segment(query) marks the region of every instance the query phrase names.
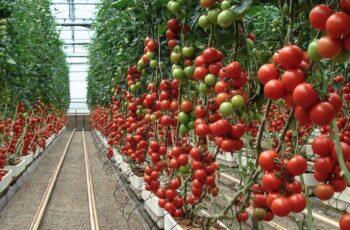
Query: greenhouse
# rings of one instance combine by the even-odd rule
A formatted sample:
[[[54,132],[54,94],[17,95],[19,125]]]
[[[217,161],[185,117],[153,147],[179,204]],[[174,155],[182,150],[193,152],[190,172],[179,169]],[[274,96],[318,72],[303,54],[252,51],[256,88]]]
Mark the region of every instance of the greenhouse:
[[[0,0],[0,230],[89,230],[160,230],[326,230],[331,229],[350,230],[350,0],[66,0]]]

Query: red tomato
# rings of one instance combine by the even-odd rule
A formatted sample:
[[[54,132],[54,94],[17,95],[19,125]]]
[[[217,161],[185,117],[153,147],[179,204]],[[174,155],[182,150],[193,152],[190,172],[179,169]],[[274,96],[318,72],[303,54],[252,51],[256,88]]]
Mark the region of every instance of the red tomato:
[[[336,114],[335,110],[332,104],[328,102],[320,102],[312,107],[310,111],[310,118],[311,122],[315,124],[320,126],[329,125],[332,121],[334,118]]]
[[[318,5],[313,8],[310,12],[309,16],[309,20],[312,27],[319,30],[324,30],[326,25],[326,22],[329,17],[332,13],[333,12],[331,8],[327,6],[322,4],[323,5]]]
[[[340,230],[349,230],[350,228],[350,213],[345,213],[347,214],[342,215],[339,221]]]
[[[202,66],[198,66],[200,67],[196,67],[194,71],[194,78],[198,80],[204,80],[204,79],[208,72],[206,68]]]
[[[342,152],[343,158],[345,162],[350,160],[350,145],[344,142],[340,142],[340,144]],[[334,145],[333,148],[331,155],[331,156],[334,160],[338,161],[338,158],[336,150],[336,145]]]
[[[285,188],[287,191],[293,194],[294,193],[301,193],[302,191],[302,184],[298,181],[296,180],[291,181],[293,182],[287,183],[286,182]]]
[[[309,115],[309,111],[307,110],[305,110],[299,106],[296,106],[294,115],[298,122],[305,125],[310,124],[311,124],[311,121]]]
[[[337,38],[343,38],[349,35],[350,33],[350,17],[347,13],[341,12],[336,12],[329,17],[326,22],[326,29],[327,33],[330,37]]]
[[[324,58],[333,58],[337,56],[341,53],[342,49],[342,43],[339,39],[333,38],[329,36],[324,36],[318,41],[317,46],[317,50],[320,56]]]
[[[271,205],[271,210],[276,216],[283,217],[287,216],[292,211],[292,207],[291,207],[290,203],[287,198],[283,197],[279,197],[274,200]]]
[[[242,70],[241,67],[240,63],[235,61],[235,62],[230,63],[229,65],[224,68],[225,74],[226,77],[228,78],[232,78],[236,79],[240,77],[241,75]]]
[[[187,101],[183,101],[181,104],[181,110],[186,113],[187,113],[191,112],[193,108],[192,103],[193,102]]]
[[[277,100],[284,97],[286,93],[286,91],[281,81],[273,79],[266,83],[264,87],[264,95],[268,98],[272,100]]]
[[[299,69],[293,69],[286,71],[282,76],[281,81],[285,89],[289,92],[293,92],[296,86],[305,81],[305,75],[303,71]]]
[[[334,190],[333,186],[332,186],[328,184],[320,184],[316,186],[315,191],[316,196],[321,200],[328,200],[332,198],[334,194]]]
[[[215,48],[210,47],[203,51],[203,56],[206,62],[209,63],[215,61],[217,57],[218,52],[217,51]]]
[[[331,171],[332,172],[334,165],[334,161],[330,158],[332,157],[327,156],[325,157],[321,157],[316,159],[314,163],[314,167],[317,172],[324,175],[328,175]]]
[[[290,202],[291,209],[293,212],[298,213],[304,210],[307,204],[306,198],[301,194],[300,193],[298,194],[294,194],[289,197],[288,198],[289,204]]]
[[[347,181],[343,178],[337,178],[339,179],[334,179],[331,181],[331,185],[332,185],[336,193],[337,192],[343,192],[347,187]]]
[[[270,150],[266,150],[268,151],[265,151],[260,154],[258,162],[261,168],[266,171],[271,172],[278,168],[277,167],[274,162],[274,160],[278,158],[278,154],[276,151]]]
[[[328,100],[328,102],[332,104],[335,110],[336,114],[340,113],[343,107],[343,103],[341,97],[336,93],[330,93]]]
[[[209,134],[209,128],[207,124],[203,123],[200,124],[199,124],[195,127],[195,131],[196,135],[197,135],[202,138],[203,138],[207,137],[205,136]]]
[[[271,209],[272,202],[276,199],[282,197],[283,197],[283,195],[279,193],[270,193],[267,195],[266,202],[267,206]]]
[[[224,102],[228,101],[230,99],[230,95],[226,93],[219,93],[215,98],[215,102],[219,105],[220,105]]]
[[[246,222],[248,220],[249,216],[249,214],[245,211],[242,212],[237,215],[237,221],[240,222]]]
[[[294,89],[293,94],[293,99],[294,103],[304,109],[306,109],[310,108],[318,102],[318,99],[317,94],[312,85],[308,83],[301,83]]]
[[[286,163],[286,167],[288,172],[289,173],[294,176],[300,175],[304,173],[306,171],[307,167],[307,160],[301,155],[294,155],[293,158]]]
[[[279,51],[278,58],[279,61],[283,68],[296,68],[299,66],[303,59],[303,51],[297,46],[293,45],[290,45],[286,46]]]
[[[344,49],[345,49],[350,52],[350,35],[348,36],[347,37],[343,39],[343,44],[342,44]]]
[[[323,135],[321,136],[319,136],[313,140],[312,145],[312,149],[314,153],[320,156],[326,156],[330,155],[333,149],[334,145],[334,143],[330,137]]]
[[[265,84],[269,81],[273,79],[278,79],[279,75],[279,73],[276,69],[274,64],[264,64],[264,65],[260,67],[257,74],[258,76],[259,81],[263,84]]]
[[[274,173],[270,172],[263,175],[262,180],[262,185],[266,190],[271,191],[275,191],[279,189],[282,184],[282,179],[277,177],[276,177]]]

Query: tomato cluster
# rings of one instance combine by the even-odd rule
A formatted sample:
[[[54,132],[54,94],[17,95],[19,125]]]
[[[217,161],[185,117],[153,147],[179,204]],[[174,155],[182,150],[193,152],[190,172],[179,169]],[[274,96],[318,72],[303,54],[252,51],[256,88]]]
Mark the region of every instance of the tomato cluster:
[[[325,35],[318,40],[314,41],[309,45],[308,52],[311,59],[317,61],[323,58],[333,59],[332,60],[338,63],[345,63],[350,57],[350,24],[349,5],[347,1],[341,0],[340,5],[343,11],[335,12],[327,5],[318,5],[314,7],[311,11],[309,15],[309,20],[312,27],[316,29],[321,31],[325,31],[327,35]]]
[[[261,209],[265,209],[265,214],[260,219],[269,221],[273,219],[273,215],[269,214],[270,211],[275,215],[282,217],[287,216],[291,212],[299,213],[306,207],[306,198],[301,194],[302,190],[301,183],[295,179],[295,176],[299,176],[305,172],[307,168],[307,160],[301,155],[295,155],[288,159],[284,154],[279,154],[273,150],[268,150],[263,152],[259,155],[258,162],[260,166],[265,172],[261,181],[261,185],[256,184],[252,189],[255,195],[253,198],[253,204],[254,208],[260,208],[258,213],[264,213]]]

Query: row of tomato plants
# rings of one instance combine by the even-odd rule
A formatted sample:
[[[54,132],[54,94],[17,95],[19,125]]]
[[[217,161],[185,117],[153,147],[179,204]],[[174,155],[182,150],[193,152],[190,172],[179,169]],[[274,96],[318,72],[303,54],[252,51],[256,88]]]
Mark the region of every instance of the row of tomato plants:
[[[0,0],[0,163],[1,179],[10,172],[8,168],[16,168],[23,163],[23,157],[33,158],[33,155],[44,149],[49,138],[60,131],[66,124],[65,111],[69,103],[68,68],[60,39],[56,29],[56,25],[50,10],[50,2],[46,0],[23,1],[19,0],[14,1]]]
[[[244,1],[237,5],[230,1],[201,0],[199,5],[196,1],[168,1],[167,8],[174,16],[168,21],[165,36],[170,54],[170,62],[166,61],[162,51],[164,44],[161,36],[145,39],[143,53],[135,64],[128,68],[123,84],[115,84],[111,105],[100,107],[95,107],[91,115],[93,128],[99,130],[108,140],[107,158],[112,158],[114,147],[129,160],[134,174],[144,174],[145,189],[154,193],[159,199],[158,204],[174,217],[189,219],[206,228],[223,219],[236,220],[240,223],[247,221],[249,216],[246,210],[252,202],[254,219],[260,221],[271,221],[276,216],[283,217],[309,209],[306,221],[308,228],[314,229],[310,202],[308,202],[308,187],[303,184],[302,176],[308,169],[308,161],[314,162],[314,177],[319,183],[313,191],[320,200],[330,200],[336,192],[343,192],[350,184],[350,146],[349,103],[350,87],[346,70],[349,59],[350,21],[350,6],[348,1],[341,0],[324,5],[316,5],[307,13],[311,27],[319,31],[305,49],[297,43],[295,21],[301,4],[292,0],[280,9],[286,25],[284,45],[271,56],[270,62],[257,65],[252,48],[260,40],[251,32],[247,31],[244,15],[253,5],[251,1]],[[207,205],[209,198],[219,196],[217,176],[221,169],[217,162],[219,154],[254,152],[255,164],[241,172],[242,181],[240,189],[220,213],[202,217],[201,210]],[[190,45],[192,34],[203,33],[207,33],[205,47]],[[234,35],[231,46],[223,46],[217,36],[224,31],[230,31]],[[193,9],[203,8],[202,14],[197,17],[197,25],[203,29],[188,25]],[[350,228],[350,214],[344,214],[339,220],[341,230]],[[313,155],[308,155],[304,148],[310,144]],[[222,52],[214,46],[224,48]],[[165,63],[171,64],[171,68],[167,68]],[[261,107],[257,101],[265,102]],[[301,177],[301,183],[296,177]]]

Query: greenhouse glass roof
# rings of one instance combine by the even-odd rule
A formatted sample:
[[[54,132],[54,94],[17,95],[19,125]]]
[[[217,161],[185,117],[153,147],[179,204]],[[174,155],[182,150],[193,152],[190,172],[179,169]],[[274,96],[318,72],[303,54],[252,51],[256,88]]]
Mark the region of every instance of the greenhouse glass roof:
[[[64,47],[67,57],[67,61],[70,66],[70,92],[71,102],[69,110],[69,113],[85,113],[89,112],[86,102],[87,84],[87,77],[88,65],[87,61],[88,51],[88,47],[95,32],[91,28],[91,24],[97,12],[97,4],[101,1],[97,0],[51,0],[51,10],[57,22],[57,30],[59,31],[60,37],[64,42]]]

